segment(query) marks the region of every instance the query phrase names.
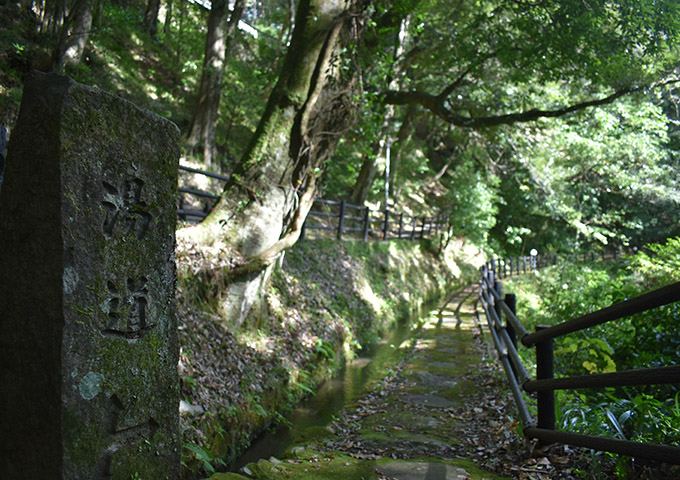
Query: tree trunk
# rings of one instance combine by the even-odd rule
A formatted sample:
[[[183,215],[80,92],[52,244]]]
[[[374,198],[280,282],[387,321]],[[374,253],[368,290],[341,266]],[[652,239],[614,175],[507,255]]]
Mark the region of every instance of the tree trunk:
[[[158,17],[159,13],[160,5],[160,0],[148,0],[147,7],[144,16],[143,24],[144,28],[151,37],[155,37],[157,32]]]
[[[229,43],[229,38],[233,35],[244,8],[244,0],[236,0],[228,25],[226,24],[227,0],[214,0],[210,12],[208,30],[202,75],[199,90],[198,100],[195,110],[191,128],[186,144],[190,150],[195,150],[199,145],[203,147],[204,163],[208,166],[212,166],[215,147],[215,133],[219,107],[224,69]]]
[[[404,150],[410,139],[413,131],[414,119],[417,112],[416,108],[409,106],[404,113],[402,121],[393,146],[391,159],[389,184],[393,186],[393,196],[396,200],[401,190],[397,183],[397,172],[399,168]]]
[[[63,25],[66,14],[66,0],[45,0],[42,11],[42,15],[41,32],[55,35],[59,32]]]
[[[354,186],[351,195],[351,203],[358,205],[363,205],[367,199],[378,172],[378,165],[380,161],[379,154],[381,147],[381,142],[374,142],[372,150],[373,154],[365,158]]]
[[[163,31],[166,36],[169,34],[172,20],[173,10],[173,0],[167,0],[166,14],[164,23],[164,27]]]
[[[68,21],[63,25],[58,46],[54,53],[55,70],[61,73],[67,64],[78,64],[80,61],[87,42],[92,23],[92,15],[90,1],[86,0],[78,0],[74,5],[68,17]]]
[[[381,161],[385,164],[385,168],[389,168],[386,188],[386,201],[388,196],[388,185],[394,185],[400,152],[399,144],[388,160],[386,154],[387,138],[383,137],[374,143],[372,150],[375,154],[365,159],[351,194],[351,202],[358,205],[364,204],[377,177],[378,165]],[[408,16],[400,21],[400,29],[395,39],[394,58],[400,58],[404,51],[407,37]],[[394,106],[388,104],[385,109],[382,132],[389,136],[390,127],[395,115]],[[399,83],[397,79],[400,68],[396,63],[393,68],[392,78],[389,82],[389,88],[395,88]],[[385,152],[384,158],[380,158],[380,154]],[[400,132],[400,139],[403,134]],[[389,160],[390,164],[386,165]]]
[[[362,12],[349,12],[345,0],[301,0],[298,9],[294,33],[279,77],[254,135],[214,211],[202,224],[178,231],[178,241],[216,246],[221,245],[232,254],[233,265],[228,273],[227,291],[222,293],[221,309],[226,322],[236,329],[245,319],[252,307],[259,299],[275,261],[284,249],[293,245],[297,240],[315,194],[318,170],[332,153],[339,138],[353,119],[357,107],[352,101],[353,76],[339,69],[334,61],[340,53],[339,47],[355,41],[361,30]]]

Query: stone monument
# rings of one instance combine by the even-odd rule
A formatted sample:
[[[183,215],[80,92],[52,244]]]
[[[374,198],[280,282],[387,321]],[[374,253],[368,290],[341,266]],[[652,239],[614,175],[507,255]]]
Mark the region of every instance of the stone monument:
[[[0,194],[0,453],[0,479],[179,479],[180,443],[178,427],[178,344],[176,328],[174,242],[179,131],[174,124],[119,98],[59,75],[34,73],[26,79],[19,118],[10,138],[3,188]]]

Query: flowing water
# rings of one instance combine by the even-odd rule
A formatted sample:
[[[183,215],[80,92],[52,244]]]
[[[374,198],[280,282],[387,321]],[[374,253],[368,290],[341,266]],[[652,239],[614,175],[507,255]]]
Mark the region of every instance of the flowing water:
[[[373,379],[384,363],[390,358],[403,342],[412,336],[411,322],[406,322],[397,327],[388,337],[366,352],[364,356],[356,358],[346,364],[339,374],[321,384],[316,393],[286,417],[287,421],[260,436],[230,468],[231,471],[237,471],[248,463],[255,462],[263,458],[280,457],[289,446],[304,437],[305,432],[311,427],[322,427],[330,423],[333,418],[344,406],[357,398],[368,381]]]

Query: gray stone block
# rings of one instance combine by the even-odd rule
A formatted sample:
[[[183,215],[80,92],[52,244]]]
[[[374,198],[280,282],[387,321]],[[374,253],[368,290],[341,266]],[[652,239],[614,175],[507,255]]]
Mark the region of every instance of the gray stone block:
[[[127,479],[179,479],[180,454],[178,423],[178,348],[175,299],[174,233],[179,131],[174,124],[119,98],[53,74],[33,74],[26,80],[19,118],[10,139],[3,187],[0,196],[0,364],[0,478]]]

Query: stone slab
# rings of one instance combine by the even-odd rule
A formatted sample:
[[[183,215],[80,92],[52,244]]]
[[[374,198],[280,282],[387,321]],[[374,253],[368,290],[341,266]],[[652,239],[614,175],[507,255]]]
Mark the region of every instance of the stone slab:
[[[178,344],[176,328],[174,244],[179,130],[174,124],[119,98],[58,75],[33,73],[26,79],[20,114],[10,140],[0,206],[0,345],[6,359],[0,366],[0,432],[1,478],[126,479],[179,479],[180,447],[178,423]]]
[[[470,476],[463,468],[436,462],[391,462],[377,467],[376,470],[386,476],[395,480],[467,480]]]
[[[447,408],[454,407],[455,404],[444,398],[436,395],[420,394],[412,394],[404,397],[404,400],[409,403],[416,406],[421,406],[433,408]]]

